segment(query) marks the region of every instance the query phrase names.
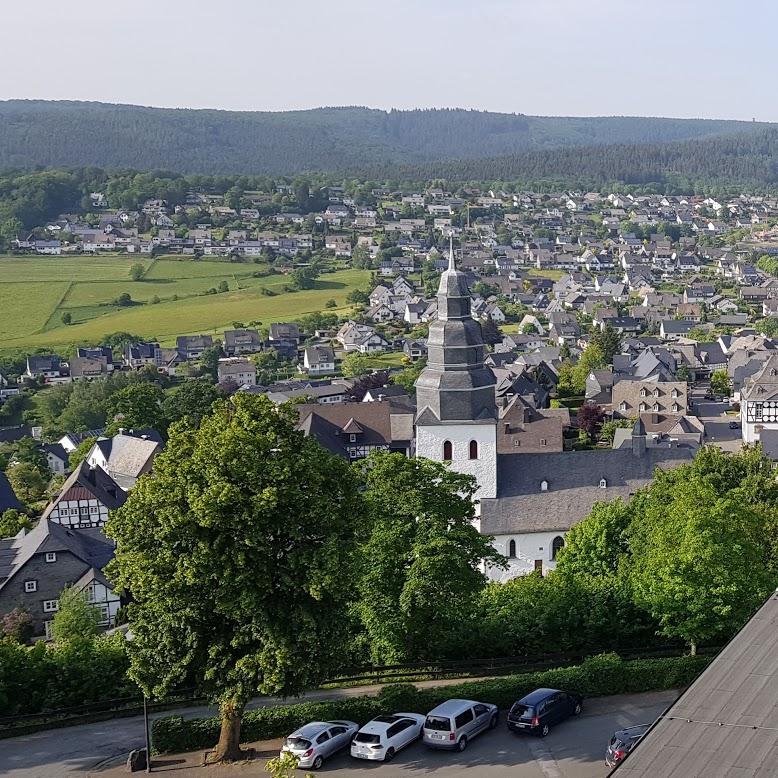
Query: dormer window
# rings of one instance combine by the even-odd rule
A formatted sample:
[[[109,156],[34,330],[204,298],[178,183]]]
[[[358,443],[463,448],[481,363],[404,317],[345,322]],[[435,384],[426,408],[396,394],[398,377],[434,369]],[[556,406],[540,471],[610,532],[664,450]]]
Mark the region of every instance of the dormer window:
[[[657,413],[660,409],[660,407],[658,403],[655,403],[653,406],[652,410]]]
[[[679,412],[680,410],[680,406],[676,403],[675,402],[672,406],[672,410],[675,412]]]
[[[678,397],[679,395],[679,393],[677,389],[673,389],[671,393],[671,395],[674,399]]]
[[[647,395],[647,390],[644,388],[643,387],[640,391],[640,396],[642,397],[646,397]]]
[[[658,398],[660,393],[659,392],[658,388],[654,390],[653,394],[654,398]]]
[[[603,489],[607,488],[607,482],[605,478],[601,478],[599,482],[599,488]]]
[[[540,484],[540,488],[541,492],[545,492],[548,491],[548,487],[549,485],[547,480],[543,480]]]
[[[640,403],[639,407],[639,411],[641,412],[645,412],[647,409],[647,405],[644,403]]]
[[[626,402],[621,402],[620,406],[619,407],[620,411],[626,411],[628,406]]]

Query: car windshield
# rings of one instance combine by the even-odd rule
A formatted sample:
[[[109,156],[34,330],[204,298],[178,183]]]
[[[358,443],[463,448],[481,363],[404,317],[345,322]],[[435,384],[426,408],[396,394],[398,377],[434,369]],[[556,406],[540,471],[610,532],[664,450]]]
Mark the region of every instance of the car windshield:
[[[301,749],[304,750],[308,749],[311,745],[311,741],[304,738],[298,737],[288,737],[286,740],[286,746],[293,749],[297,750]]]
[[[531,707],[521,703],[515,703],[511,710],[511,715],[516,717],[527,718],[531,718],[534,714],[534,709]]]
[[[360,743],[371,744],[380,744],[380,739],[379,735],[375,734],[364,733],[360,732],[355,737],[355,741]]]
[[[450,731],[450,719],[444,717],[432,716],[428,716],[426,720],[425,727],[428,729],[440,731]]]

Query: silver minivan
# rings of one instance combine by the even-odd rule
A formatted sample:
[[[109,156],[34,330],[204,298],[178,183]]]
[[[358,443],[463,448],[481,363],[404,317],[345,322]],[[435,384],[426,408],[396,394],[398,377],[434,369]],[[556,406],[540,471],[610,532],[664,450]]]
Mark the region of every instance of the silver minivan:
[[[423,729],[423,742],[429,747],[464,751],[469,741],[485,730],[496,728],[498,721],[498,710],[496,705],[467,700],[453,699],[445,702],[430,711],[426,718]]]

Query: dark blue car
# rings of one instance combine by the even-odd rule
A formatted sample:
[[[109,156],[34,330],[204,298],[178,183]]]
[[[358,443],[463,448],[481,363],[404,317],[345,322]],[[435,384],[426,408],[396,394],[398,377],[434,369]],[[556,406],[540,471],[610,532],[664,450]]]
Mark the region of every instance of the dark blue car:
[[[542,688],[534,691],[515,703],[510,710],[507,723],[509,730],[516,732],[525,732],[545,737],[550,731],[551,727],[571,716],[579,716],[584,706],[582,696],[575,694],[554,689]]]

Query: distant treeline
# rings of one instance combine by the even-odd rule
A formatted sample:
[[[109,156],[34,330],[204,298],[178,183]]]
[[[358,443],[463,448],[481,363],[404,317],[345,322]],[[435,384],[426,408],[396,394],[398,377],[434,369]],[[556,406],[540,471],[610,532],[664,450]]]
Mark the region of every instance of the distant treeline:
[[[540,188],[605,188],[623,185],[654,189],[669,193],[691,193],[724,187],[762,191],[778,186],[778,128],[768,128],[721,137],[672,143],[643,145],[627,144],[536,151],[501,157],[415,164],[400,167],[383,165],[365,169],[362,174],[372,178],[390,177],[394,179],[419,181],[436,178],[452,181],[517,181]]]
[[[348,171],[459,159],[472,160],[563,148],[612,144],[658,144],[744,132],[750,133],[768,125],[721,120],[614,117],[537,117],[457,109],[436,109],[390,112],[358,107],[332,108],[282,112],[251,112],[169,109],[99,103],[13,100],[0,103],[0,168],[77,167],[130,168],[140,170],[163,169],[186,173],[291,175],[304,171]],[[494,167],[468,167],[467,178],[494,177],[485,171]]]

